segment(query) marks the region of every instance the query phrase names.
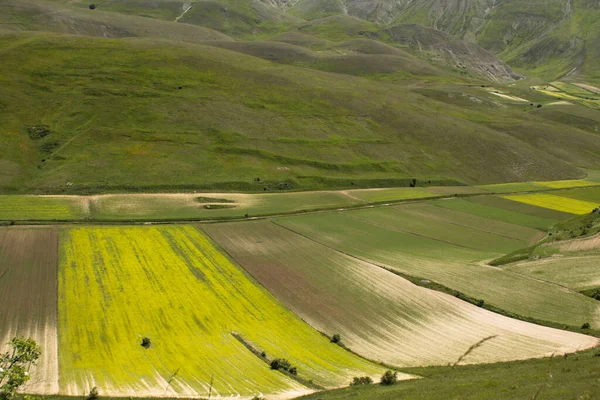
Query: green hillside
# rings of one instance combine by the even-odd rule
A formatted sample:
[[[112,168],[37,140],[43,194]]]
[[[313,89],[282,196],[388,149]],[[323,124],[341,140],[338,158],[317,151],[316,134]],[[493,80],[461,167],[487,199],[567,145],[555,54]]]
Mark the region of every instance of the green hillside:
[[[212,188],[262,191],[266,187],[301,189],[319,186],[318,179],[340,180],[350,187],[351,180],[417,178],[423,180],[442,178],[481,183],[522,180],[550,180],[583,176],[575,166],[598,168],[600,160],[589,153],[598,150],[599,143],[586,139],[593,134],[566,127],[555,134],[591,143],[566,154],[549,143],[540,151],[534,132],[547,129],[541,123],[525,136],[510,132],[534,116],[514,107],[498,109],[504,123],[500,130],[489,125],[487,110],[439,102],[398,85],[276,64],[218,48],[150,39],[97,39],[85,37],[25,33],[0,36],[2,90],[1,141],[3,149],[0,181],[4,191],[80,192],[116,188],[131,190],[138,188]]]

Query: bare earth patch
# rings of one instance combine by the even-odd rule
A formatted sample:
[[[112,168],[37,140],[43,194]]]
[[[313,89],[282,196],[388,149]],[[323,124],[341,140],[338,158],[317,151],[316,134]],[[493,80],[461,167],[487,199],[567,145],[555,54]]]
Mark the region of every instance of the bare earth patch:
[[[31,373],[32,378],[25,388],[27,392],[39,394],[58,394],[58,357],[57,334],[57,253],[58,244],[57,230],[53,228],[2,228],[0,234],[0,352],[5,351],[7,342],[16,335],[34,338],[42,348],[42,355]]]

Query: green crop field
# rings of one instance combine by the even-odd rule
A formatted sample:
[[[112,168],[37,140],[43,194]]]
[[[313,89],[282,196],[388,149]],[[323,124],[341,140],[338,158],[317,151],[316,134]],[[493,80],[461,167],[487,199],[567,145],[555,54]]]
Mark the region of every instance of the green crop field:
[[[575,290],[581,291],[600,287],[600,256],[596,255],[587,255],[575,252],[575,254],[558,258],[549,258],[536,261],[531,261],[509,265],[507,269],[537,278],[563,285]]]
[[[478,299],[482,299],[488,304],[519,315],[579,327],[586,321],[600,327],[600,321],[597,317],[600,306],[595,300],[548,283],[532,279],[477,262],[484,253],[361,221],[342,213],[328,213],[324,214],[281,218],[277,218],[275,222],[337,250],[383,265],[405,274],[433,281]]]
[[[61,391],[71,395],[81,395],[88,392],[91,386],[97,386],[105,393],[117,396],[156,396],[167,395],[206,396],[213,379],[213,395],[238,395],[250,396],[260,393],[278,394],[308,391],[307,387],[278,371],[270,370],[266,362],[250,350],[250,346],[258,353],[265,350],[267,359],[284,357],[298,368],[298,377],[315,385],[329,387],[347,384],[354,375],[377,375],[382,369],[359,358],[332,344],[285,308],[230,261],[198,230],[189,226],[156,227],[74,228],[61,232],[59,279],[59,357]],[[147,349],[141,346],[142,337],[150,337],[152,345]]]
[[[573,214],[580,214],[578,215],[589,213],[594,209],[598,207],[598,202],[592,202],[563,197],[558,195],[538,193],[539,194],[529,194],[504,196],[504,198],[515,201],[550,209]]]
[[[87,216],[83,202],[75,196],[24,196],[0,195],[0,220],[68,220],[81,219]]]
[[[437,219],[430,218],[403,212],[403,206],[354,211],[346,214],[348,216],[370,224],[397,231],[407,233],[421,237],[481,252],[481,256],[486,258],[493,254],[503,254],[527,246],[537,234],[524,241],[509,237],[471,228],[471,227],[456,224]]]
[[[514,183],[493,184],[487,185],[483,185],[477,186],[480,188],[489,192],[494,193],[501,193],[524,192],[542,190],[543,188],[542,186],[535,183],[529,182],[516,182]]]
[[[433,201],[432,204],[441,208],[454,210],[482,217],[506,222],[512,224],[544,230],[546,230],[559,221],[559,219],[538,216],[532,213],[514,211],[512,204],[505,203],[513,203],[516,205],[523,205],[534,209],[538,207],[531,206],[492,196],[483,196],[466,200],[460,199]],[[571,214],[561,214],[567,216]],[[545,210],[540,207],[539,210]],[[569,217],[563,217],[564,220]]]
[[[485,232],[526,242],[527,243],[533,243],[543,238],[544,233],[540,230],[495,219],[483,217],[466,212],[440,207],[428,202],[420,202],[420,203],[401,205],[395,209],[404,213],[420,217],[427,221],[431,219],[435,221],[440,221],[460,227],[467,227],[476,231]]]
[[[32,379],[25,390],[43,394],[54,394],[58,392],[57,301],[57,230],[49,227],[41,228],[11,228],[0,228],[0,353],[4,353],[6,345],[14,336],[25,335],[35,339],[40,346],[42,353],[37,366],[32,371]]]
[[[470,202],[499,208],[521,214],[525,217],[530,216],[551,220],[554,222],[565,220],[573,218],[572,214],[556,210],[541,207],[529,204],[513,201],[500,196],[479,196],[477,197],[468,199]]]
[[[555,193],[560,196],[588,202],[600,204],[600,188],[596,187],[592,188],[574,189],[570,189],[562,190]]]
[[[456,362],[469,347],[485,338],[494,337],[460,362],[465,363],[490,362],[548,355],[555,351],[562,352],[569,348],[574,350],[596,345],[598,339],[560,331],[510,319],[476,307],[451,296],[419,287],[396,275],[370,263],[352,258],[267,221],[246,222],[204,225],[203,229],[254,277],[289,308],[317,329],[330,335],[340,333],[344,344],[365,357],[397,366],[445,365]]]

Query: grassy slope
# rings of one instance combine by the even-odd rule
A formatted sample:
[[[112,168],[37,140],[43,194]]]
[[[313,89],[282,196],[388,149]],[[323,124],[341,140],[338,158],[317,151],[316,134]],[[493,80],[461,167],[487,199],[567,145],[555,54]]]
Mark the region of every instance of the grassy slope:
[[[372,264],[349,257],[267,221],[204,225],[203,229],[266,288],[303,319],[322,332],[341,334],[344,344],[363,356],[397,366],[443,365],[457,361],[470,346],[489,336],[495,336],[464,359],[461,363],[477,363],[548,354],[569,348],[578,349],[590,342],[594,345],[595,339],[555,331],[502,317],[450,296],[419,287],[398,276]]]
[[[323,386],[340,386],[357,374],[377,374],[381,369],[337,347],[281,306],[276,300],[222,255],[208,239],[193,227],[173,226],[158,228],[75,228],[62,232],[59,275],[60,354],[60,379],[62,392],[74,395],[88,393],[91,386],[98,386],[104,395],[152,395],[177,394],[191,396],[206,396],[209,383],[214,375],[214,395],[254,395],[260,392],[272,394],[305,388],[282,373],[274,371],[233,336],[232,332],[239,334],[259,352],[265,350],[269,360],[278,357],[288,358],[298,369],[298,378]],[[152,347],[146,350],[139,344],[144,335],[152,339]]]
[[[471,181],[556,178],[580,175],[575,168],[520,141],[454,115],[454,109],[439,102],[434,108],[426,98],[366,80],[276,65],[215,48],[148,40],[103,40],[62,36],[6,35],[0,41],[4,61],[1,68],[3,117],[0,144],[9,151],[2,154],[10,175],[0,175],[5,190],[85,191],[103,188],[176,187],[262,189],[265,182],[291,181],[292,187],[314,187],[316,180],[304,183],[293,180],[302,176],[323,176],[363,178],[418,177],[444,175]],[[46,123],[54,133],[40,140],[30,139],[26,127]],[[253,185],[254,177],[261,177],[262,182]],[[446,135],[434,134],[442,129]]]
[[[582,295],[568,291],[553,285],[527,278],[495,268],[473,263],[473,260],[481,259],[483,254],[477,251],[363,222],[341,213],[331,213],[326,215],[279,218],[276,222],[333,248],[389,267],[402,273],[433,281],[478,299],[483,299],[486,303],[519,315],[579,327],[585,322],[590,322],[596,326],[600,323],[597,319],[598,303]]]
[[[472,366],[411,369],[410,371],[426,377],[423,379],[401,383],[387,387],[378,385],[351,388],[319,393],[303,398],[309,400],[344,400],[348,399],[363,400],[429,399],[434,400],[461,399],[493,399],[520,400],[537,398],[542,399],[595,399],[600,391],[600,368],[596,349],[572,356],[487,365]]]

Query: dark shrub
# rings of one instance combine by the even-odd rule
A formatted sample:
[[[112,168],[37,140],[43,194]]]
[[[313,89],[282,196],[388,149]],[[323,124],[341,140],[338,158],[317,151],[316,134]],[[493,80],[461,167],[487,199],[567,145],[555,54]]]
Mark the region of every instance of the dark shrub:
[[[96,5],[94,4],[90,4],[89,7],[90,10],[92,10],[96,9]]]
[[[297,375],[297,367],[291,367],[289,370],[289,372],[293,375]]]
[[[142,340],[141,346],[147,349],[151,347],[151,341],[148,337],[144,337]]]
[[[373,381],[370,377],[366,376],[364,377],[354,377],[352,383],[349,385],[351,386],[368,385],[373,383]]]
[[[341,338],[340,334],[337,334],[337,333],[332,336],[330,341],[333,343],[337,343],[335,344],[341,343]]]
[[[397,380],[397,372],[394,372],[390,370],[387,370],[382,376],[380,381],[381,385],[390,385],[394,384]]]
[[[581,329],[590,329],[591,327],[590,323],[588,322],[584,323],[581,327]]]
[[[270,364],[270,368],[276,370],[282,369],[288,371],[291,367],[291,366],[290,362],[286,359],[281,358],[277,358],[277,359],[272,360]]]
[[[87,397],[87,400],[95,400],[99,398],[99,392],[97,388],[98,387],[93,387]]]

